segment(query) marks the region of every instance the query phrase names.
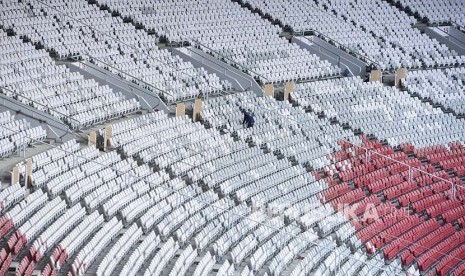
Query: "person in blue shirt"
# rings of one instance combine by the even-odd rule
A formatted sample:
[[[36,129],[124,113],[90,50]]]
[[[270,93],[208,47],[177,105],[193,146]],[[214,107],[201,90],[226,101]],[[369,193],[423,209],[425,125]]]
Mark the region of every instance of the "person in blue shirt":
[[[254,118],[254,114],[249,110],[245,110],[247,109],[240,108],[240,111],[244,114],[244,118],[242,123],[244,124],[245,123],[247,124],[247,128],[253,127],[255,121]]]

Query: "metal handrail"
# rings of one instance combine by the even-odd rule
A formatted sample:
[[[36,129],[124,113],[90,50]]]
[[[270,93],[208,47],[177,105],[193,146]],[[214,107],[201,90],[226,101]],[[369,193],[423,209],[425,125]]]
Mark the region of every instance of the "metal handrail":
[[[252,73],[267,81],[269,81],[270,80],[266,77],[256,72],[248,67],[234,61],[228,57],[209,47],[197,40],[193,38],[189,38],[195,43],[195,46],[200,46],[196,48],[198,48],[202,47],[203,48],[208,49],[208,50],[232,64],[233,64],[242,69],[243,72],[245,70]]]
[[[61,112],[55,109],[43,104],[29,98],[28,98],[21,94],[3,86],[0,86],[0,91],[5,90],[13,94],[18,98],[15,99],[19,101],[24,104],[26,104],[20,100],[25,99],[30,102],[33,103],[32,107],[40,111],[44,111],[48,114],[53,115],[51,116],[56,117],[54,114],[58,114],[61,118],[57,118],[65,122],[71,129],[76,130],[80,130],[82,127],[81,122],[75,119],[68,115],[64,114]],[[41,107],[41,109],[35,108],[35,106]],[[75,122],[75,126],[73,128],[73,124],[71,122]],[[60,119],[62,118],[66,118],[66,120]]]
[[[363,61],[369,65],[371,64],[376,65],[378,69],[382,69],[379,63],[362,54],[339,42],[333,39],[314,29],[307,29],[309,30],[305,30],[297,31],[298,32],[293,31],[293,33],[306,38],[307,39],[308,39],[305,35],[305,33],[309,32],[315,34],[316,34],[317,37],[322,38],[326,41],[331,43],[340,49],[341,49],[351,55]]]

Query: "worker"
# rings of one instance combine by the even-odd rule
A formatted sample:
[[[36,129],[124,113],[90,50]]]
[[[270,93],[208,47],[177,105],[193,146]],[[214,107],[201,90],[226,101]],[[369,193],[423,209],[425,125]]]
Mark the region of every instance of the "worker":
[[[242,123],[244,124],[245,123],[247,124],[247,128],[253,127],[255,121],[254,118],[254,114],[249,110],[245,110],[247,109],[240,108],[240,111],[244,114],[244,118]]]

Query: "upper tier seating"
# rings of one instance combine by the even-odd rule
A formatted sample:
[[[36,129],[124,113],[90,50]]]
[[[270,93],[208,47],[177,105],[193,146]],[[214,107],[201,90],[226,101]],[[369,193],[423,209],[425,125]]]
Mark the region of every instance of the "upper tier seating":
[[[31,124],[24,119],[16,120],[14,115],[7,111],[0,113],[0,158],[7,157],[11,155],[16,151],[21,150],[30,145],[36,144],[44,140],[47,136],[46,130],[45,130],[40,126],[35,127],[31,127]]]
[[[454,68],[438,70],[428,70],[408,71],[407,77],[403,82],[404,87],[410,92],[418,94],[421,97],[430,100],[434,103],[441,104],[444,108],[449,109],[460,115],[465,115],[465,100],[464,96],[465,88],[465,68]]]
[[[382,69],[388,69],[402,67],[415,68],[423,66],[437,66],[461,64],[465,63],[465,57],[460,55],[422,33],[410,26],[417,21],[382,1],[360,1],[348,0],[340,1],[326,0],[317,2],[312,0],[307,0],[296,2],[289,0],[281,1],[247,0],[252,6],[280,21],[291,28],[296,32],[315,30],[343,45],[350,50],[361,54],[378,63]]]
[[[413,13],[418,13],[419,16],[423,18],[426,17],[430,24],[437,23],[449,23],[451,20],[461,26],[465,26],[465,8],[462,1],[458,0],[443,1],[423,0],[399,0],[400,3],[404,8],[408,7]]]
[[[340,123],[347,124],[354,129],[358,129],[368,135],[374,135],[381,140],[386,140],[391,146],[397,146],[403,143],[411,143],[418,147],[427,146],[465,140],[465,135],[463,119],[457,119],[452,113],[445,113],[411,96],[406,92],[378,83],[365,83],[358,77],[333,80],[329,80],[318,82],[297,84],[293,97],[298,104],[304,107],[310,107],[316,112],[323,112],[327,117],[337,119]]]
[[[465,63],[465,56],[460,56],[453,50],[422,33],[418,29],[411,27],[417,21],[405,13],[400,11],[395,7],[384,1],[359,0],[358,1],[350,0],[335,1],[331,0],[326,0],[319,2],[321,6],[326,4],[329,10],[334,10],[337,15],[341,18],[345,17],[345,20],[354,22],[357,27],[363,29],[367,32],[371,32],[375,38],[380,39],[388,46],[388,49],[397,48],[403,53],[399,55],[394,52],[386,52],[382,54],[392,56],[396,63],[396,67],[408,67],[406,68],[418,67],[418,60],[424,67],[443,66],[453,66]]]
[[[135,99],[128,100],[121,94],[117,93],[107,86],[100,86],[94,79],[85,79],[80,73],[72,72],[64,65],[57,65],[45,50],[36,50],[35,46],[30,43],[25,43],[16,36],[8,36],[3,30],[0,34],[0,92],[42,111],[46,112],[62,120],[73,128],[79,128],[88,126],[130,113],[139,109],[139,102]]]
[[[137,29],[131,23],[123,23],[123,19],[116,17],[112,17],[108,11],[101,10],[96,6],[81,0],[64,2],[57,0],[53,0],[45,5],[37,1],[7,2],[1,2],[0,21],[6,28],[12,28],[18,34],[44,46],[49,51],[53,52],[61,57],[76,56],[92,61],[99,66],[158,93],[167,101],[178,101],[188,98],[196,97],[205,93],[215,93],[231,86],[227,83],[220,81],[216,75],[207,73],[204,68],[196,68],[189,62],[184,62],[180,57],[173,55],[166,49],[160,51],[157,44],[158,40],[155,36],[147,34],[144,30]],[[27,16],[34,13],[33,17]]]
[[[312,79],[340,74],[340,68],[331,66],[329,62],[321,60],[315,55],[307,51],[279,36],[280,30],[278,26],[274,26],[236,3],[228,0],[183,0],[182,2],[170,3],[161,2],[151,3],[150,7],[143,1],[111,0],[98,1],[113,11],[117,11],[125,18],[130,18],[155,32],[158,36],[165,37],[170,41],[179,42],[188,41],[194,45],[198,45],[206,52],[219,57],[227,62],[240,65],[242,70],[247,70],[249,74],[260,79],[264,83],[271,83],[291,80]]]

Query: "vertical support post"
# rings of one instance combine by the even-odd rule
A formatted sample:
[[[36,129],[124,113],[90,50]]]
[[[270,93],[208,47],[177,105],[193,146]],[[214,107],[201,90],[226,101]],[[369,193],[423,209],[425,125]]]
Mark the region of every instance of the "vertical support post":
[[[459,199],[458,199],[456,194],[457,190],[456,184],[452,184],[451,189],[452,187],[452,198],[453,196],[454,200],[459,201]]]
[[[25,181],[25,186],[30,188],[31,186],[32,188],[32,177],[31,179],[32,173],[32,160],[33,159],[29,158],[26,160],[26,164]]]
[[[264,87],[263,96],[269,96],[274,97],[274,88],[273,84],[266,84]]]
[[[407,69],[405,68],[397,68],[395,72],[395,87],[400,88],[401,86],[401,79],[405,79],[407,74]]]
[[[18,165],[15,165],[12,170],[11,175],[11,185],[13,185],[19,182],[19,170]]]
[[[286,82],[285,86],[284,95],[284,99],[285,101],[289,101],[290,94],[294,91],[294,87],[295,85],[293,81],[289,81],[291,82]]]
[[[104,140],[104,151],[108,151],[111,147],[110,139],[112,136],[112,125],[110,124],[105,127]]]
[[[178,103],[176,106],[176,117],[183,116],[185,115],[185,104],[183,103]]]
[[[90,130],[88,138],[88,144],[89,146],[93,146],[96,147],[97,145],[97,134],[95,130]]]
[[[382,80],[382,74],[381,70],[377,69],[378,70],[372,70],[369,75],[369,81],[372,82],[381,82]]]
[[[370,160],[371,155],[369,150],[367,149],[365,149],[366,161],[367,163],[371,161]]]
[[[200,120],[200,114],[202,105],[202,101],[200,99],[196,99],[194,103],[193,110],[193,122],[201,121]]]

